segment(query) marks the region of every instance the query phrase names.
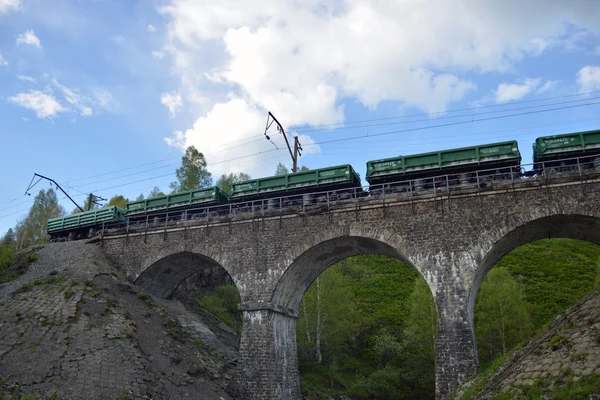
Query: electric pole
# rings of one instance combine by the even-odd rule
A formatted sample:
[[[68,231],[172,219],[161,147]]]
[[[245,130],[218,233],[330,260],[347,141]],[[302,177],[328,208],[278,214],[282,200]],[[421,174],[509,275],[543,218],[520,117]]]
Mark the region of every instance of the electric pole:
[[[60,189],[79,210],[84,211],[60,186],[57,182],[50,178],[34,173],[34,175],[25,193],[26,195],[30,195],[29,190],[32,188],[43,179],[47,180],[55,184],[58,189]],[[37,176],[39,178],[36,182],[32,184],[32,183]]]
[[[293,173],[297,172],[297,160],[298,156],[301,156],[301,152],[302,148],[300,144],[297,136],[294,137],[294,148],[293,153],[291,148],[285,132],[283,127],[270,111],[268,115],[264,134],[266,139],[270,141],[270,137],[266,134],[268,130],[274,122],[277,124],[277,131],[282,134],[284,138],[290,154],[293,164],[292,171]]]
[[[101,201],[106,201],[106,199],[102,198],[91,193],[88,196],[86,211],[90,211],[92,206],[92,203],[96,205],[102,205],[98,202]]]
[[[298,156],[302,156],[301,155],[302,148],[299,142],[298,136],[294,136],[294,146],[293,161],[293,165],[292,172],[294,173],[298,171],[297,164]]]
[[[98,202],[107,200],[99,196],[93,195],[91,192],[88,196],[87,205],[87,209],[85,210],[76,203],[62,188],[57,182],[50,178],[35,173],[25,193],[26,195],[30,195],[29,190],[31,189],[38,183],[43,179],[50,181],[52,183],[67,196],[67,198],[82,212],[91,210],[92,202],[93,204],[102,205]],[[39,178],[34,184],[33,182],[37,176]]]

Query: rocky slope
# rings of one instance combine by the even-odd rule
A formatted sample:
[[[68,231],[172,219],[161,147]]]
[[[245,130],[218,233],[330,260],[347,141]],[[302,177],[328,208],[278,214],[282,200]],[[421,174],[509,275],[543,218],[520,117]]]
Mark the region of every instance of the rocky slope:
[[[549,328],[520,350],[511,356],[497,372],[490,376],[487,384],[482,385],[481,379],[486,377],[481,376],[464,385],[455,398],[460,398],[471,389],[477,386],[483,386],[472,399],[507,398],[519,399],[532,398],[533,394],[550,398],[552,393],[560,393],[561,398],[573,399],[578,398],[586,399],[591,395],[599,395],[591,398],[600,398],[600,291],[590,295],[587,299],[558,317],[553,321]]]
[[[162,301],[157,302],[122,279],[118,271],[108,263],[98,246],[81,241],[45,245],[37,251],[37,258],[17,280],[0,285],[0,398],[18,393],[32,393],[42,398],[65,399],[136,399],[140,398],[169,399],[182,398],[215,400],[232,398],[234,365],[237,354],[234,348],[220,341],[197,320],[181,311],[182,305]]]

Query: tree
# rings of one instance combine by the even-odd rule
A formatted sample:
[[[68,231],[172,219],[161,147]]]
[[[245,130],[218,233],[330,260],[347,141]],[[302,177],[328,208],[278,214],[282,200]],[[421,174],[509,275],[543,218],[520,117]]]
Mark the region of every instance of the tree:
[[[165,196],[165,192],[164,194],[159,188],[155,186],[152,190],[148,195],[147,199],[151,199]]]
[[[232,184],[243,182],[252,179],[247,173],[240,172],[239,174],[230,173],[229,175],[225,174],[221,175],[216,184],[220,189],[230,194]]]
[[[187,148],[185,155],[182,159],[180,168],[176,169],[176,175],[177,181],[171,183],[170,186],[173,192],[183,192],[211,186],[212,182],[211,174],[207,169],[207,163],[204,155],[200,152],[192,145]]]
[[[289,169],[284,165],[282,163],[278,163],[278,164],[275,171],[275,176],[285,175],[290,173]]]
[[[355,301],[351,286],[352,281],[336,268],[330,268],[315,280],[305,294],[301,304],[300,316],[297,325],[298,351],[302,361],[310,363],[323,364],[326,357],[330,363],[332,355],[339,354],[351,337],[357,333],[359,326],[357,322]]]
[[[144,199],[144,195],[140,193],[136,199],[134,200],[137,201],[143,201]]]
[[[12,228],[9,228],[5,235],[3,236],[2,240],[2,244],[10,245],[14,244],[16,240],[15,235],[15,234]]]
[[[305,166],[300,166],[302,167],[298,170],[301,171],[307,171],[311,170],[309,168]]]
[[[47,242],[48,237],[46,231],[48,219],[63,216],[66,211],[58,204],[58,200],[55,191],[51,188],[45,191],[42,189],[36,196],[33,204],[27,216],[18,222],[16,228],[16,236],[17,248],[21,249],[35,244]]]
[[[123,195],[114,195],[109,201],[107,205],[108,206],[116,206],[125,209],[128,201]]]
[[[480,355],[483,360],[488,362],[506,352],[528,336],[531,330],[531,319],[528,304],[524,299],[519,285],[506,269],[497,267],[489,272],[483,281],[479,292],[475,310],[475,331]]]

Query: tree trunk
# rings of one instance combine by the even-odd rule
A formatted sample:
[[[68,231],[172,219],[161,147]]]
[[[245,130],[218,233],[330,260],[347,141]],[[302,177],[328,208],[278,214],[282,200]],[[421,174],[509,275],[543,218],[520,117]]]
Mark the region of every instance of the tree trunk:
[[[322,356],[320,348],[321,340],[322,328],[321,323],[322,325],[321,318],[321,290],[320,279],[318,278],[316,279],[317,289],[317,319],[315,339],[316,339],[315,346],[315,350],[316,362],[321,365],[322,360]]]

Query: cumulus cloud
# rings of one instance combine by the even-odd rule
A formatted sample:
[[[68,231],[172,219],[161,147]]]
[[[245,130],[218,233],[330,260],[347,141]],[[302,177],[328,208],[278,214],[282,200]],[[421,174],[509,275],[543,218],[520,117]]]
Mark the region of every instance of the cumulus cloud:
[[[153,58],[158,59],[163,59],[165,55],[164,52],[160,51],[154,51],[151,53]]]
[[[155,32],[156,30],[155,26],[151,24],[150,23],[147,27],[147,30],[150,32]]]
[[[35,111],[38,118],[47,118],[52,117],[59,113],[67,111],[52,94],[42,92],[38,90],[31,90],[26,93],[21,93],[9,98],[9,101],[22,107]]]
[[[17,77],[19,80],[26,81],[32,83],[36,83],[36,79],[32,77],[23,75],[17,75]]]
[[[0,0],[0,15],[19,9],[20,5],[20,0]]]
[[[349,0],[345,2],[264,0],[259,8],[252,0],[171,0],[159,11],[169,19],[163,51],[169,53],[173,73],[180,78],[178,92],[185,102],[198,102],[201,116],[191,129],[180,133],[179,139],[200,136],[208,140],[206,126],[224,122],[220,116],[224,109],[241,114],[230,114],[229,120],[244,119],[250,123],[249,115],[260,115],[261,122],[269,109],[288,126],[335,123],[344,121],[343,100],[353,99],[368,107],[375,108],[382,102],[391,101],[429,111],[444,111],[451,102],[459,101],[477,88],[466,73],[504,72],[526,57],[539,55],[552,45],[554,40],[568,33],[567,24],[599,32],[600,3],[596,1],[568,2],[557,0],[533,0],[525,2],[500,2],[492,0],[448,2],[444,0],[394,2],[368,2]],[[498,89],[499,102],[522,97],[542,82],[511,83]],[[242,126],[236,131],[220,130],[221,136],[236,137]],[[246,152],[258,149],[247,145]],[[224,92],[234,94],[224,99]]]
[[[27,31],[23,33],[18,35],[16,40],[16,44],[21,45],[21,44],[26,45],[30,45],[40,49],[42,48],[41,43],[39,39],[35,34],[36,33],[32,30],[27,30]]]
[[[183,132],[177,131],[170,137],[164,139],[168,145],[183,149],[192,145],[204,152],[211,171],[216,175],[229,172],[245,172],[252,175],[260,173],[263,168],[257,167],[264,159],[261,155],[272,156],[274,161],[266,166],[272,170],[279,160],[287,160],[288,152],[283,136],[274,130],[270,135],[272,142],[267,141],[263,134],[265,126],[266,115],[263,111],[248,104],[243,98],[232,98],[228,102],[216,104],[207,115],[198,119],[191,128]],[[303,135],[299,138],[305,149],[304,154],[319,152],[319,148],[310,137]],[[277,151],[273,143],[277,146]]]
[[[582,93],[600,90],[600,66],[585,66],[578,71],[577,78],[577,82],[579,86],[579,91]]]
[[[8,63],[3,57],[1,53],[0,54],[0,66],[7,66],[8,64]]]
[[[526,79],[523,83],[519,84],[511,84],[503,83],[499,84],[495,92],[496,102],[499,103],[503,103],[520,99],[522,98],[531,92],[540,85],[541,79],[537,79]]]
[[[163,93],[161,96],[161,104],[168,108],[170,116],[174,117],[178,111],[182,108],[183,104],[182,96],[177,92],[170,93]]]

